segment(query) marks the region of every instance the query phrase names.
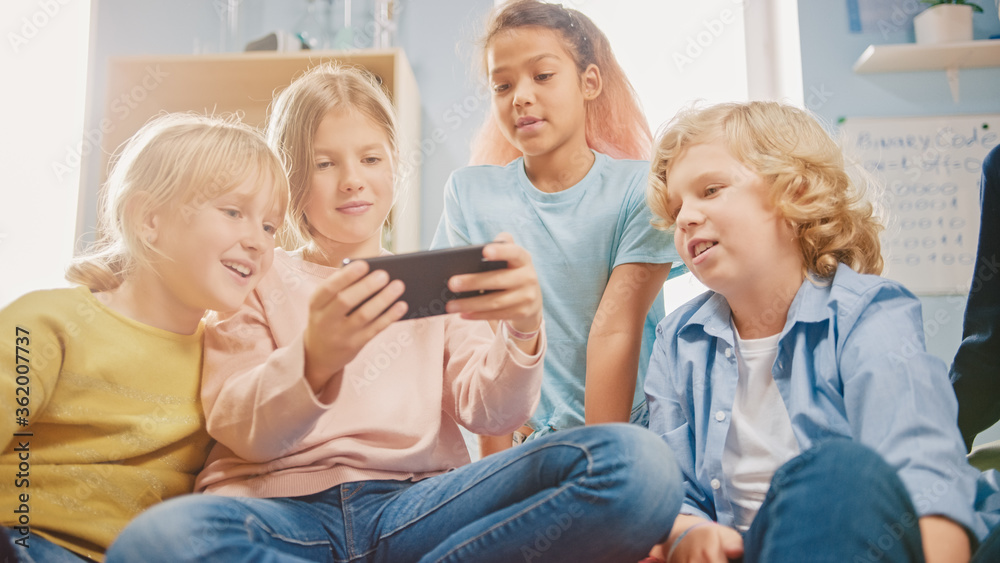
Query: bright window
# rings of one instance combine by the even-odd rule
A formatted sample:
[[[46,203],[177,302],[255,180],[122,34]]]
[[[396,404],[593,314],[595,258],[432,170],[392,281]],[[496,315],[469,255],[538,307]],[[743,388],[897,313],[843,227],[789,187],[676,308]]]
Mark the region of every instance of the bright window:
[[[73,251],[79,184],[81,140],[83,131],[90,14],[90,0],[7,0],[0,4],[0,21],[4,21],[4,46],[0,50],[0,68],[4,68],[7,87],[3,89],[5,132],[0,138],[0,153],[4,162],[0,169],[0,186],[3,202],[0,206],[0,272],[4,273],[0,287],[0,308],[30,290],[69,285],[62,277]]]
[[[708,103],[747,100],[747,79],[742,2],[731,0],[704,0],[700,2],[686,2],[646,0],[578,0],[563,3],[588,15],[607,36],[616,55],[640,96],[651,127],[655,131],[680,109],[698,99]]]
[[[694,103],[705,104],[753,99],[781,99],[802,107],[802,85],[799,50],[796,0],[768,0],[746,3],[742,0],[704,0],[700,2],[683,2],[655,0],[577,0],[563,3],[588,15],[607,36],[619,60],[640,96],[650,125],[655,133],[681,109]],[[665,305],[668,312],[707,289],[689,273],[669,281],[664,286]]]

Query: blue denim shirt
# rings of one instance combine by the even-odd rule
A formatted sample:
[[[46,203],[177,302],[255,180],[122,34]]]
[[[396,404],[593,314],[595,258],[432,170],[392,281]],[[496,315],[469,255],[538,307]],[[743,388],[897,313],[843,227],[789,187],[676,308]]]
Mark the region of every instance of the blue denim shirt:
[[[983,538],[988,532],[985,522],[974,513],[978,472],[966,462],[964,445],[956,424],[957,408],[944,362],[926,352],[919,300],[899,284],[874,275],[860,275],[841,263],[830,284],[822,287],[804,280],[788,311],[771,374],[787,409],[801,452],[830,437],[849,437],[877,451],[894,468],[909,491],[918,515],[944,515]],[[657,326],[657,335],[645,385],[650,411],[650,427],[672,447],[685,479],[686,497],[682,513],[700,516],[733,527],[733,508],[721,465],[738,378],[730,307],[723,296],[710,291],[676,310]]]

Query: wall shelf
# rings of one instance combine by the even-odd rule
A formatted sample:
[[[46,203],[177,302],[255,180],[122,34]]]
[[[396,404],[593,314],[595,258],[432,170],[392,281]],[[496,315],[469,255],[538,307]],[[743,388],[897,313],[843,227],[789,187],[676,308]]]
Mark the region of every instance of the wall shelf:
[[[852,67],[856,74],[945,70],[954,102],[958,102],[958,70],[962,68],[979,68],[1000,66],[1000,39],[934,44],[897,44],[869,45]]]
[[[945,70],[949,68],[967,68],[1000,66],[1000,39],[937,44],[898,44],[870,45],[854,64],[853,71],[858,74],[934,70]]]

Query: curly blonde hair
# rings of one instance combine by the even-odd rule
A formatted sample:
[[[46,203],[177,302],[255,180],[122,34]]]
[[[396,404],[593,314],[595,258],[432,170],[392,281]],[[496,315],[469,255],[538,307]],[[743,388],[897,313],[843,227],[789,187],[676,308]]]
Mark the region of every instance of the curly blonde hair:
[[[883,226],[873,213],[873,208],[848,175],[840,147],[810,114],[798,108],[774,102],[721,103],[705,108],[684,110],[672,119],[655,143],[647,196],[649,206],[656,217],[653,226],[664,231],[674,227],[667,201],[669,188],[667,181],[672,165],[691,146],[723,138],[733,156],[759,174],[771,188],[772,202],[795,231],[804,261],[804,274],[821,278],[831,278],[841,262],[860,273],[880,274],[883,268],[879,235]]]

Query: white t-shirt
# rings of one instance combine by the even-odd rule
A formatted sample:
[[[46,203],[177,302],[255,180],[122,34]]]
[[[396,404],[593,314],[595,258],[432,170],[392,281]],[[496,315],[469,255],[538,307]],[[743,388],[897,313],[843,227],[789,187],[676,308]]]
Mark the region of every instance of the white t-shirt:
[[[734,327],[739,376],[730,425],[722,460],[734,513],[736,528],[742,532],[748,529],[765,498],[774,472],[783,464],[799,454],[799,447],[794,435],[789,415],[775,383],[771,370],[777,355],[779,335],[743,341]]]

